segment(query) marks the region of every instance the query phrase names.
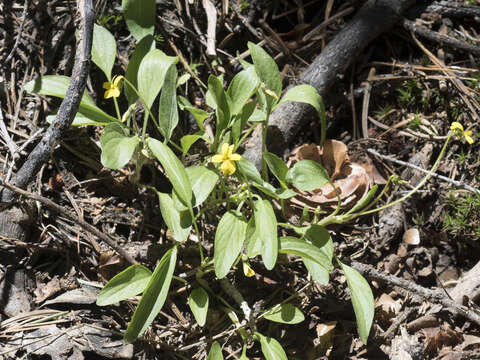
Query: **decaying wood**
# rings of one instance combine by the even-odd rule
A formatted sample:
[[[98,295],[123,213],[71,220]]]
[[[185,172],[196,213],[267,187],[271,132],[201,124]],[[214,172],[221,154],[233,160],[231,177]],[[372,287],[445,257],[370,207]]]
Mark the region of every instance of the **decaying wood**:
[[[80,20],[75,61],[70,83],[65,97],[60,106],[57,116],[45,133],[41,140],[30,154],[24,164],[12,178],[11,183],[16,186],[22,188],[26,187],[41,168],[48,160],[57,143],[61,140],[71,124],[77,112],[85,87],[88,74],[93,34],[94,10],[91,0],[78,0],[77,4]],[[28,216],[23,207],[14,206],[16,194],[10,190],[3,188],[0,194],[0,200],[5,207],[0,212],[0,216],[3,220],[0,224],[0,236],[11,237],[18,239],[25,239],[28,228],[25,216]]]
[[[391,28],[401,19],[402,15],[412,4],[412,0],[370,0],[362,7],[348,25],[332,39],[321,53],[300,77],[300,83],[306,83],[314,86],[322,97],[326,96],[329,89],[337,79],[338,75],[344,72],[364,49],[369,44],[380,35]],[[294,102],[286,102],[277,108],[270,117],[267,141],[268,150],[281,155],[286,148],[295,138],[299,131],[315,114],[313,108],[306,104]],[[252,161],[260,169],[261,161],[261,128],[258,127],[247,144],[244,155]]]

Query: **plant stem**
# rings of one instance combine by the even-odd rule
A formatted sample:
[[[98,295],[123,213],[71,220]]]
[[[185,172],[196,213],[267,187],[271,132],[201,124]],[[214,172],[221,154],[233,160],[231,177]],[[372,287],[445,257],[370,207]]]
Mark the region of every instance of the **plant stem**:
[[[349,220],[357,217],[377,212],[384,210],[401,202],[407,199],[416,192],[428,181],[431,176],[435,171],[439,165],[441,160],[442,159],[450,139],[454,132],[450,132],[446,140],[436,161],[430,170],[427,174],[418,185],[405,195],[398,199],[381,207],[355,214]]]

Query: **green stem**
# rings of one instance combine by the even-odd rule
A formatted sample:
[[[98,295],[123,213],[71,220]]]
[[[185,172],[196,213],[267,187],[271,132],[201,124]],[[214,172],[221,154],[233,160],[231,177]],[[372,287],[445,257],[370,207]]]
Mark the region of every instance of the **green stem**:
[[[392,202],[380,207],[353,215],[352,219],[361,216],[381,211],[404,201],[414,194],[416,192],[429,180],[431,176],[436,170],[440,163],[441,159],[442,159],[450,139],[454,132],[450,132],[440,153],[436,161],[430,170],[427,174],[418,185],[413,188],[412,190],[402,197]]]
[[[120,112],[118,103],[116,98],[114,96],[113,99],[114,103],[117,116],[118,120],[121,122],[122,120]]]

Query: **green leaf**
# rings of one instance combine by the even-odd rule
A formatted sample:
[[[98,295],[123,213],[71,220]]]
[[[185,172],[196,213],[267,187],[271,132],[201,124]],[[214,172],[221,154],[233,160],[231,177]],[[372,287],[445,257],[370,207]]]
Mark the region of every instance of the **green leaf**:
[[[285,352],[280,344],[277,340],[273,338],[267,337],[257,332],[254,333],[258,338],[260,342],[262,352],[266,360],[288,360]]]
[[[64,99],[69,85],[70,79],[69,77],[60,75],[45,75],[37,78],[27,83],[24,88],[27,92],[40,94],[41,95],[52,96]],[[112,122],[119,122],[116,118],[107,114],[97,107],[89,95],[85,92],[82,98],[79,108],[79,112],[83,115],[82,117],[101,124],[106,124]]]
[[[317,162],[312,160],[302,160],[296,163],[295,163],[293,167],[289,169],[286,175],[286,181],[293,184],[296,188],[302,191],[311,191],[319,188],[325,184],[329,182],[328,174],[324,168]]]
[[[96,303],[99,306],[104,306],[116,303],[142,293],[145,289],[153,273],[147,268],[141,265],[132,265],[113,277],[103,288],[98,295]]]
[[[256,92],[260,84],[260,80],[256,74],[255,69],[252,67],[238,73],[232,80],[228,88],[227,93],[232,101],[232,115],[236,115],[240,113],[247,102]]]
[[[191,184],[194,197],[194,202],[193,207],[199,206],[201,204],[205,201],[213,190],[219,178],[217,173],[203,166],[193,166],[186,168],[187,175]]]
[[[347,214],[351,214],[356,212],[367,206],[375,195],[378,189],[378,185],[376,183],[369,191],[369,192],[362,197],[347,213]]]
[[[294,191],[295,190],[289,189],[278,189],[266,182],[262,183],[264,184],[253,183],[253,186],[269,196],[270,196],[276,199],[287,199],[295,196],[299,194]]]
[[[104,73],[109,82],[111,80],[112,76],[112,71],[116,56],[116,44],[114,36],[106,29],[100,25],[94,24],[93,38],[91,54],[92,60]]]
[[[176,87],[177,71],[175,65],[171,65],[166,74],[164,84],[160,98],[159,105],[159,130],[166,139],[168,141],[171,137],[179,119],[176,94]]]
[[[180,139],[180,143],[182,148],[182,156],[185,156],[188,152],[191,147],[196,141],[200,139],[204,139],[206,142],[207,140],[205,139],[209,137],[205,134],[200,131],[195,134],[186,135],[184,136]]]
[[[236,211],[229,211],[223,215],[218,225],[215,236],[214,245],[214,267],[216,276],[220,279],[226,276],[241,250],[244,242],[247,224],[242,214]]]
[[[192,187],[188,178],[185,168],[181,162],[168,146],[153,138],[147,138],[147,145],[154,155],[159,161],[163,167],[177,195],[185,206],[190,207],[192,200]]]
[[[294,237],[286,236],[288,237],[280,237],[280,247],[279,252],[283,253],[296,255],[313,261],[324,267],[327,271],[331,271],[333,268],[331,261],[322,249],[314,245],[309,243],[303,239],[299,239]]]
[[[160,311],[167,297],[176,262],[177,254],[177,246],[167,251],[161,259],[156,268],[143,294],[124,335],[124,342],[128,344],[136,340],[148,327]]]
[[[179,211],[175,208],[173,200],[171,199],[169,195],[165,193],[157,192],[159,200],[160,208],[163,218],[168,228],[171,232],[174,239],[179,242],[182,242],[187,239],[190,233],[192,225],[192,219],[189,211],[185,210],[183,211]]]
[[[255,68],[257,75],[269,90],[276,94],[277,98],[279,98],[281,94],[282,88],[282,79],[277,64],[269,54],[259,46],[249,41],[248,45],[250,52]],[[271,107],[277,100],[270,96],[267,96],[267,108],[271,109]]]
[[[246,158],[242,156],[240,160],[236,162],[237,167],[239,172],[249,180],[254,181],[252,182],[257,183],[263,185],[264,181],[261,176],[259,172],[255,166],[251,161]],[[241,177],[240,180],[242,180]]]
[[[156,4],[155,0],[122,0],[122,6],[126,23],[129,30],[136,40],[138,41],[142,40],[145,36],[154,34],[154,28],[156,12]]]
[[[279,323],[292,324],[297,324],[305,320],[305,318],[303,314],[300,309],[291,304],[279,304],[268,310],[264,317],[268,320]]]
[[[313,224],[304,229],[303,235],[306,240],[310,242],[322,251],[325,255],[331,262],[333,257],[333,243],[331,237],[329,233],[326,229],[321,226]],[[329,284],[330,272],[316,262],[311,260],[307,258],[302,258],[303,261],[307,269],[311,275],[313,279],[323,286]]]
[[[287,101],[292,101],[305,103],[309,104],[314,107],[319,114],[326,111],[321,97],[313,86],[307,84],[303,84],[294,87],[287,91],[287,92],[284,96],[276,106],[278,106],[283,103]]]
[[[221,132],[226,128],[229,123],[230,119],[230,101],[227,94],[223,88],[223,84],[221,80],[217,77],[210,75],[208,79],[208,92],[214,104],[216,111],[216,130],[215,137],[218,141]]]
[[[101,157],[101,161],[102,165],[113,170],[121,168],[129,162],[140,139],[136,136],[128,136],[121,124],[117,122],[118,123],[111,123],[105,127],[104,131],[100,138],[101,148],[102,148]]]
[[[286,177],[288,170],[287,166],[278,156],[274,154],[269,152],[264,152],[263,156],[269,168],[272,173],[278,180],[282,187],[286,188]]]
[[[245,254],[250,258],[254,257],[261,254],[262,244],[262,240],[260,236],[257,231],[257,228],[254,215],[248,222],[246,231],[245,250]]]
[[[256,232],[262,239],[261,255],[266,268],[270,271],[274,267],[277,259],[278,253],[277,221],[271,203],[267,200],[257,200],[255,203],[254,213],[256,228]]]
[[[153,49],[144,56],[139,66],[137,79],[138,81],[138,91],[141,97],[145,102],[144,106],[149,109],[150,109],[153,103],[164,83],[165,77],[170,66],[178,62],[178,57],[167,56],[163,51],[157,49]]]
[[[233,143],[237,145],[240,138],[243,130],[253,112],[255,111],[257,102],[255,101],[250,101],[244,105],[240,114],[236,116],[234,121],[232,125],[232,131]]]
[[[188,303],[193,314],[198,324],[203,327],[206,321],[209,303],[209,297],[207,292],[202,288],[200,287],[193,290],[188,298]]]
[[[138,88],[138,82],[137,80],[139,67],[141,62],[147,53],[155,48],[155,43],[153,35],[147,35],[136,45],[135,49],[131,55],[128,64],[127,69],[125,73],[125,78],[136,88]],[[132,88],[128,84],[124,84],[124,90],[125,94],[128,100],[129,105],[135,103],[139,97]]]
[[[357,322],[357,326],[360,337],[363,343],[366,345],[374,316],[374,298],[370,286],[363,276],[356,270],[344,264],[337,260],[343,271],[347,280],[347,283],[350,290],[350,294]]]
[[[220,344],[216,341],[215,340],[212,344],[212,345],[208,354],[207,360],[222,360],[224,359],[221,348]]]
[[[185,106],[184,109],[190,112],[194,117],[200,129],[200,130],[204,131],[205,129],[203,124],[204,122],[211,114],[205,111],[204,110],[189,106]]]

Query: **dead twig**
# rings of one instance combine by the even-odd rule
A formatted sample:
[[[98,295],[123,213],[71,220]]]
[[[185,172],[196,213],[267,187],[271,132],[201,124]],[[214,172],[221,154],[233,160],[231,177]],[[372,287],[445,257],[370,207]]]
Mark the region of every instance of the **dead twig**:
[[[0,186],[7,188],[14,193],[39,202],[46,206],[51,210],[61,214],[81,227],[106,243],[127,261],[131,264],[137,264],[138,262],[119,245],[118,245],[116,241],[93,226],[49,199],[34,193],[29,192],[11,184],[7,183],[0,179]],[[91,243],[94,248],[98,247],[97,243]]]
[[[367,153],[368,152],[380,158],[400,165],[409,167],[424,173],[429,173],[429,170],[426,170],[420,167],[410,163],[402,161],[386,155],[383,155],[372,149],[367,149]],[[452,184],[458,187],[472,192],[480,195],[480,190],[474,188],[462,182],[448,178],[448,177],[434,173],[432,173],[431,176],[442,180]]]
[[[65,133],[69,128],[78,110],[79,105],[84,92],[89,68],[93,34],[93,25],[95,16],[93,6],[91,0],[78,0],[77,6],[80,17],[80,22],[75,61],[69,86],[64,99],[61,104],[56,117],[45,133],[41,140],[30,154],[24,164],[14,176],[11,181],[12,185],[22,188],[26,186],[48,160],[57,143],[63,138]],[[0,200],[4,202],[12,202],[16,194],[12,191],[4,189],[0,195]]]
[[[28,7],[28,0],[25,0],[24,3],[21,21],[18,31],[18,33],[14,44],[11,50],[4,63],[5,64],[6,64],[10,61],[14,54],[19,44],[23,30],[23,28],[25,23]]]
[[[446,35],[441,34],[437,32],[431,30],[424,26],[419,25],[407,19],[403,19],[402,25],[406,30],[411,31],[418,35],[422,37],[440,44],[448,46],[452,48],[460,50],[477,55],[480,55],[480,47],[469,44]]]

